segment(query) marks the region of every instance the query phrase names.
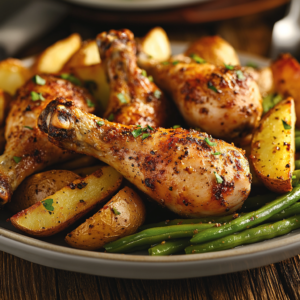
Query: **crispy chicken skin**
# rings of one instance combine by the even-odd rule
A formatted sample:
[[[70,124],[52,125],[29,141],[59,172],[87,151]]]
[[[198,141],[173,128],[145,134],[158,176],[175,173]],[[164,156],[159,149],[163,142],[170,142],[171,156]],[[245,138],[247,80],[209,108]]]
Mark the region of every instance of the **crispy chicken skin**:
[[[154,83],[149,80],[137,66],[136,57],[136,47],[133,33],[125,29],[120,31],[112,30],[108,32],[103,32],[97,36],[97,42],[101,58],[104,64],[110,86],[110,98],[106,112],[104,113],[104,117],[109,118],[112,114],[114,122],[129,125],[133,125],[138,124],[143,126],[147,124],[154,127],[165,125],[168,117],[167,110],[169,108],[167,100],[164,95]]]
[[[50,141],[65,149],[93,156],[112,166],[125,177],[153,199],[173,211],[185,217],[214,216],[230,213],[240,208],[250,192],[251,178],[248,162],[244,155],[244,151],[232,145],[220,140],[215,140],[205,133],[200,133],[194,130],[189,131],[180,128],[174,129],[168,129],[158,128],[141,132],[150,136],[140,135],[134,138],[133,131],[141,127],[112,123],[85,112],[75,106],[69,101],[60,98],[49,103],[39,117],[38,125],[41,131],[47,133]]]
[[[256,128],[260,119],[262,112],[262,99],[257,85],[253,78],[242,68],[237,65],[230,70],[222,66],[216,66],[206,63],[202,64],[198,64],[190,58],[177,56],[173,58],[170,62],[163,64],[158,64],[143,62],[141,63],[153,77],[155,81],[160,87],[171,95],[179,110],[188,124],[193,127],[199,127],[204,131],[217,138],[221,138],[229,141],[246,136]]]
[[[6,122],[6,126],[5,135],[7,142],[4,153],[0,158],[0,201],[4,204],[9,201],[13,192],[24,179],[31,174],[44,168],[49,165],[71,158],[74,154],[61,149],[50,143],[45,135],[41,133],[37,126],[37,119],[41,111],[46,107],[48,103],[59,95],[66,97],[66,99],[74,101],[77,106],[86,111],[93,112],[94,108],[87,105],[86,100],[92,100],[91,95],[85,90],[63,79],[49,75],[40,75],[47,82],[43,85],[36,84],[31,79],[22,87],[17,91],[16,98],[13,103]],[[32,97],[32,92],[40,93],[44,99],[43,101],[39,100],[34,101]]]

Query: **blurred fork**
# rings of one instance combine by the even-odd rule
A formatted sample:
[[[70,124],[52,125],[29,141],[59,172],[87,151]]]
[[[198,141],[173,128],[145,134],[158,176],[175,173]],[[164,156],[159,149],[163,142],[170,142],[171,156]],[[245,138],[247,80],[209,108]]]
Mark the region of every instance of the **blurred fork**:
[[[280,53],[286,53],[286,52],[290,53],[295,57],[299,59],[300,57],[300,0],[291,0],[291,1],[288,13],[284,18],[275,23],[273,30],[272,37],[271,59],[276,59]]]

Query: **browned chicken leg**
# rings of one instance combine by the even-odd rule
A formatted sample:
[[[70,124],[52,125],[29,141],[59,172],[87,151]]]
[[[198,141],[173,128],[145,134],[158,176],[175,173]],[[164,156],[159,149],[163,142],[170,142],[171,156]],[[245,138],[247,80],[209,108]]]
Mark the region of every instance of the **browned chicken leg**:
[[[160,87],[171,95],[179,110],[188,124],[193,127],[199,127],[204,131],[218,138],[229,140],[243,137],[251,133],[258,124],[262,113],[262,99],[257,85],[253,78],[243,69],[238,66],[216,66],[206,63],[201,63],[201,58],[196,56],[192,59],[188,57],[180,56],[173,58],[171,61],[160,64],[154,63],[150,61],[140,61],[143,66],[153,77],[155,81]]]
[[[18,90],[16,97],[6,121],[6,130],[5,134],[7,142],[4,153],[0,158],[0,201],[4,204],[9,201],[13,192],[24,179],[31,174],[44,168],[49,165],[53,164],[71,157],[70,152],[60,149],[48,141],[47,137],[40,132],[37,127],[37,119],[41,111],[46,107],[48,103],[59,95],[63,96],[72,101],[79,107],[89,112],[93,112],[94,108],[91,96],[87,91],[77,86],[66,80],[56,77],[48,75],[43,75],[40,77],[35,77]]]
[[[128,125],[133,125],[138,124],[143,126],[147,124],[154,127],[165,125],[167,120],[167,110],[169,108],[167,100],[162,92],[154,83],[150,81],[142,70],[137,67],[136,56],[136,47],[133,34],[127,29],[119,31],[112,30],[107,33],[105,31],[97,36],[97,41],[99,48],[101,58],[104,64],[107,75],[110,85],[110,99],[104,117],[115,122]]]
[[[38,123],[39,127],[43,132],[48,133],[49,140],[62,148],[93,156],[112,166],[140,189],[152,198],[178,214],[189,217],[196,217],[208,215],[220,215],[232,212],[240,208],[250,192],[251,175],[249,171],[249,165],[243,151],[223,141],[213,139],[209,135],[192,130],[190,131],[179,128],[175,129],[165,129],[161,128],[144,130],[137,126],[128,126],[109,122],[87,113],[76,107],[70,102],[60,98],[51,102],[41,114]]]

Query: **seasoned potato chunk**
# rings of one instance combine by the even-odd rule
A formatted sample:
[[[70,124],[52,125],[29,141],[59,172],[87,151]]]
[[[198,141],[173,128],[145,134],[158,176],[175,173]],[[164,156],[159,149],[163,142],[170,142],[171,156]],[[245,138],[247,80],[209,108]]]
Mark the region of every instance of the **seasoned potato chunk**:
[[[145,219],[145,207],[139,196],[130,187],[126,187],[121,190],[98,212],[73,231],[67,235],[65,239],[67,243],[73,247],[81,249],[92,250],[100,249],[105,244],[125,236],[135,233],[137,230],[143,223]]]
[[[86,178],[74,180],[70,185],[66,186],[54,194],[35,204],[27,209],[22,211],[10,218],[12,224],[17,228],[33,236],[50,236],[64,229],[84,215],[97,205],[99,203],[114,193],[120,187],[122,180],[122,176],[115,170],[111,167],[105,166]]]
[[[273,108],[262,118],[260,126],[257,129],[252,140],[251,151],[251,158],[255,171],[257,175],[268,189],[280,193],[284,193],[292,190],[292,174],[294,170],[295,140],[295,120],[296,122],[294,102],[292,98],[289,98],[279,103]]]

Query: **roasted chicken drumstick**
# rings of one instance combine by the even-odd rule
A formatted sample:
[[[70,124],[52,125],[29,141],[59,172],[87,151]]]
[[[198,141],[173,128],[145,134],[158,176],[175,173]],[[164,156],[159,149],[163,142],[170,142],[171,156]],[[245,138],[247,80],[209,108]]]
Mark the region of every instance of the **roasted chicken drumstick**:
[[[74,85],[69,81],[49,75],[34,76],[35,77],[18,90],[15,101],[13,103],[7,119],[5,135],[7,142],[4,153],[0,158],[0,202],[4,204],[9,201],[13,192],[24,179],[31,174],[44,168],[49,165],[53,164],[71,157],[70,153],[57,147],[48,141],[47,137],[37,128],[37,119],[41,111],[46,107],[48,103],[59,95],[64,96],[66,99],[71,100],[80,108],[89,112],[93,112],[94,108],[91,96],[86,90]]]
[[[147,124],[154,127],[164,126],[168,118],[167,109],[169,109],[168,102],[164,95],[154,83],[150,81],[144,72],[137,67],[136,58],[136,47],[133,34],[127,29],[120,31],[112,30],[108,32],[103,32],[97,36],[97,42],[102,60],[105,68],[110,85],[110,99],[104,117],[114,121],[114,122],[129,125],[139,124],[143,126]]]
[[[214,139],[205,133],[200,133],[194,130],[153,128],[149,127],[128,126],[109,122],[83,111],[75,106],[69,101],[60,98],[49,103],[39,117],[38,125],[40,130],[48,134],[49,140],[62,148],[93,156],[112,166],[125,177],[153,199],[180,215],[188,217],[196,217],[210,215],[216,216],[232,212],[240,208],[250,192],[251,178],[248,162],[244,155],[243,151],[223,141]]]
[[[171,95],[179,110],[188,124],[193,127],[197,127],[217,138],[221,138],[227,140],[231,140],[245,136],[252,132],[258,124],[262,113],[262,99],[257,85],[253,78],[244,70],[238,66],[217,66],[207,63],[202,63],[201,58],[196,56],[192,59],[181,55],[173,58],[171,61],[159,64],[155,63],[150,60],[141,60],[141,64],[153,77],[155,82],[165,91]]]

